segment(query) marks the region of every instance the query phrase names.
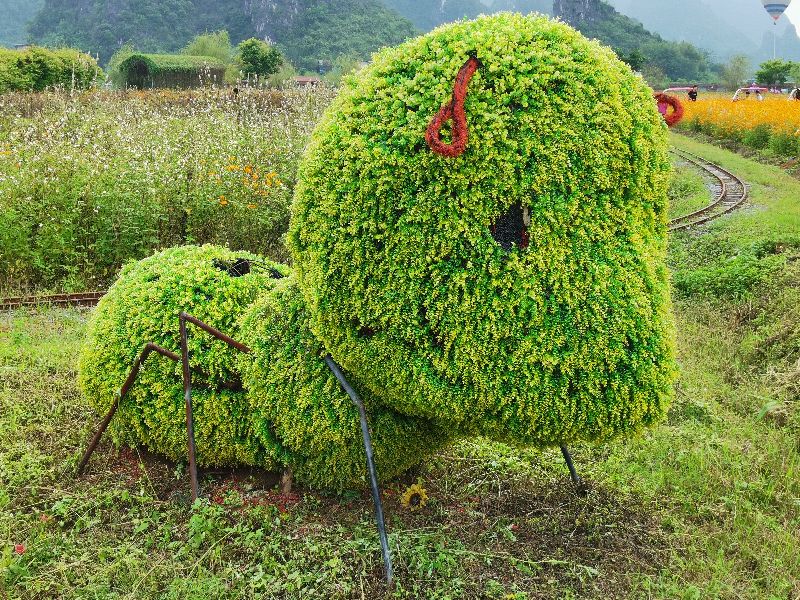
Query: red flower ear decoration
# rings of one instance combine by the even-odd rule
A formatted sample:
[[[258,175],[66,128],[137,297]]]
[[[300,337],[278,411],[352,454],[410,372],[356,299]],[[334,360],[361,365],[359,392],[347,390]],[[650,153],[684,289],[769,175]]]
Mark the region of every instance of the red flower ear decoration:
[[[664,119],[668,127],[672,127],[682,120],[684,114],[684,110],[682,104],[677,97],[676,97],[662,93],[657,93],[653,95],[658,105],[665,105],[672,108],[672,112],[663,113]]]
[[[460,156],[465,151],[468,138],[468,128],[464,106],[467,93],[467,88],[472,77],[481,64],[479,60],[473,56],[468,59],[458,72],[454,86],[451,102],[443,106],[430,123],[426,131],[425,138],[432,151],[443,156],[452,157]],[[453,119],[452,134],[452,141],[449,145],[441,141],[441,130],[444,124],[452,118]]]

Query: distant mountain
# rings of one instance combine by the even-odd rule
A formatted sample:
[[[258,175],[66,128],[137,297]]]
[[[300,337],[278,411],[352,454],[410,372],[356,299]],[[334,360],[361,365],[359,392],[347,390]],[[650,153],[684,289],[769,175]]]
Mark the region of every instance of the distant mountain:
[[[800,41],[794,27],[783,17],[777,28],[758,0],[671,0],[667,2],[660,0],[605,0],[620,12],[639,21],[647,28],[670,40],[687,41],[711,52],[715,60],[724,61],[734,54],[748,55],[755,64],[773,56],[773,34],[778,35],[776,48],[778,57],[796,60],[800,59]]]
[[[228,30],[234,43],[249,37],[268,39],[276,43],[294,64],[305,70],[316,70],[321,63],[329,65],[337,56],[346,55],[365,59],[380,46],[393,45],[445,22],[504,10],[556,14],[587,35],[615,48],[622,57],[660,79],[699,80],[707,78],[711,65],[706,56],[691,44],[670,42],[646,30],[640,23],[622,15],[600,0],[45,0],[30,26],[31,37],[40,43],[51,45],[70,45],[100,56],[101,63],[107,61],[116,49],[128,41],[141,50],[170,52],[180,49],[197,33],[222,29]],[[693,0],[672,0],[676,2],[689,2]]]
[[[665,77],[672,81],[698,81],[709,78],[713,66],[706,55],[695,46],[685,42],[678,43],[664,40],[658,35],[646,30],[641,23],[619,13],[611,6],[601,0],[554,0],[554,14],[575,27],[585,35],[599,40],[615,49],[622,58],[627,57],[629,61],[633,55],[643,58],[643,66],[653,81]],[[658,77],[655,70],[661,71],[662,76]]]
[[[701,80],[707,78],[712,66],[705,54],[690,44],[678,44],[667,41],[647,31],[641,24],[615,11],[613,7],[599,0],[382,0],[385,5],[409,19],[424,32],[443,23],[462,18],[472,18],[482,13],[488,14],[504,10],[509,10],[523,13],[538,12],[551,15],[557,15],[574,26],[587,36],[596,38],[617,50],[626,57],[632,53],[641,55],[645,61],[662,73],[664,77],[674,80]]]
[[[44,0],[0,0],[0,41],[0,46],[12,46],[16,44],[24,44],[27,40],[27,26],[44,3]]]
[[[465,18],[471,19],[480,14],[488,14],[500,11],[513,11],[525,14],[532,12],[539,12],[545,14],[552,14],[553,0],[383,0],[384,4],[412,21],[418,28],[424,31],[428,31],[441,24]]]
[[[487,12],[485,6],[478,0],[383,0],[384,5],[407,18],[418,28],[423,31],[428,31],[443,23],[449,22],[465,18],[473,18],[479,14]]]
[[[107,61],[116,49],[128,41],[143,51],[177,51],[198,33],[222,29],[228,30],[234,43],[250,37],[268,38],[278,45],[294,64],[303,69],[316,69],[320,61],[328,64],[340,55],[349,55],[364,59],[381,46],[394,45],[418,33],[411,23],[376,0],[46,0],[30,26],[31,37],[40,43],[52,45],[70,45],[100,56],[101,63]]]

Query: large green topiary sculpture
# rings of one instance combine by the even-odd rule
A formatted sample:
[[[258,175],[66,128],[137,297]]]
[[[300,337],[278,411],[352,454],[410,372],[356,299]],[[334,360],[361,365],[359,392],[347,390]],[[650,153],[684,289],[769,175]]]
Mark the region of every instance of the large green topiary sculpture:
[[[79,364],[79,383],[85,395],[101,414],[107,411],[144,345],[152,342],[180,354],[179,313],[185,311],[235,338],[238,334],[236,325],[243,311],[262,293],[274,285],[274,276],[289,273],[286,268],[247,253],[237,253],[215,246],[188,246],[167,250],[124,267],[117,281],[102,299],[93,314]],[[274,436],[253,436],[246,393],[238,385],[237,353],[224,343],[189,325],[189,348],[193,369],[193,402],[197,459],[200,465],[248,464],[274,467],[288,462],[289,458]],[[177,459],[186,456],[186,432],[181,364],[152,353],[111,424],[117,439],[143,445],[152,451]],[[238,256],[253,259],[264,266],[238,278],[215,266],[212,261],[234,261]]]
[[[347,81],[317,128],[300,167],[289,237],[301,289],[308,304],[312,330],[339,362],[400,413],[449,421],[462,429],[520,442],[547,445],[580,440],[600,440],[634,431],[662,417],[669,400],[674,369],[665,250],[665,208],[668,171],[667,132],[645,83],[610,51],[563,24],[540,17],[501,14],[449,25],[376,55],[372,64]],[[452,158],[433,153],[426,142],[426,128],[451,97],[458,72],[472,55],[481,65],[469,82],[464,106],[468,136],[465,153]]]
[[[291,453],[293,470],[297,479],[314,487],[334,490],[367,486],[366,459],[357,409],[323,361],[324,349],[308,329],[308,311],[294,279],[290,278],[278,283],[272,291],[262,296],[245,314],[239,328],[243,340],[252,350],[252,354],[240,356],[242,379],[247,390],[254,436],[263,437],[266,445],[274,434]],[[424,419],[407,417],[381,406],[378,398],[373,397],[356,377],[349,382],[359,390],[368,412],[376,463],[380,479],[390,479],[417,464],[451,440],[454,435]]]

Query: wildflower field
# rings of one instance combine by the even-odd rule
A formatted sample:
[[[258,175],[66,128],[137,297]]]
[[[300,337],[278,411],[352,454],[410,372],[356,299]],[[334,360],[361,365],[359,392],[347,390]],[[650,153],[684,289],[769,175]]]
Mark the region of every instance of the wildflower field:
[[[794,157],[800,149],[800,102],[788,100],[787,95],[766,94],[763,101],[759,101],[754,97],[733,102],[729,94],[705,94],[696,102],[683,102],[685,114],[681,129],[705,133],[715,139],[733,141],[757,150],[763,150],[780,157]]]
[[[333,95],[328,89],[271,91],[245,89],[235,94],[230,90],[207,90],[192,92],[96,92],[73,96],[54,94],[7,94],[0,97],[0,288],[6,295],[33,290],[65,290],[100,289],[108,284],[124,261],[147,256],[156,249],[187,243],[213,242],[252,250],[286,261],[281,238],[287,226],[297,160],[318,117]]]

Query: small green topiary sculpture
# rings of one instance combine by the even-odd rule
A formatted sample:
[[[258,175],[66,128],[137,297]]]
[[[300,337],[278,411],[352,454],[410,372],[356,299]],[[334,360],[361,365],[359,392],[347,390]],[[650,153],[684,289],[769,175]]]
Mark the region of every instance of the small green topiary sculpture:
[[[79,366],[79,386],[101,414],[108,409],[144,345],[152,342],[180,354],[179,313],[185,311],[234,337],[239,316],[259,295],[274,285],[276,274],[288,274],[287,268],[246,253],[237,253],[215,246],[187,246],[167,250],[124,267],[117,281],[101,300],[91,319]],[[253,436],[246,393],[234,384],[239,381],[236,352],[222,342],[194,329],[188,337],[194,383],[193,404],[198,464],[209,465],[251,464],[270,468],[290,461],[280,443],[268,435]],[[177,460],[186,456],[186,432],[181,364],[153,354],[147,360],[112,424],[117,440],[143,445],[153,451]],[[234,261],[238,256],[254,259],[265,267],[238,278],[213,265],[213,261]]]
[[[106,412],[144,345],[150,341],[179,354],[179,312],[187,312],[249,346],[251,353],[240,353],[196,328],[189,335],[190,363],[192,367],[194,424],[198,465],[290,466],[297,480],[329,491],[366,486],[366,461],[357,409],[322,360],[323,349],[308,330],[308,314],[293,278],[282,279],[289,269],[251,254],[210,246],[189,246],[164,251],[139,262],[127,265],[93,314],[80,362],[79,383],[99,412]],[[114,423],[117,438],[175,459],[185,457],[187,444],[181,364],[151,354],[122,404]],[[363,397],[369,414],[374,450],[381,478],[388,479],[415,465],[454,437],[424,419],[404,416],[382,406],[366,392]],[[255,267],[243,277],[224,269],[239,257],[248,258]]]
[[[317,128],[300,167],[289,237],[300,286],[309,307],[312,331],[341,364],[393,408],[405,414],[447,421],[464,430],[528,444],[551,445],[580,440],[602,440],[634,431],[661,418],[668,404],[675,370],[665,254],[666,228],[667,132],[646,84],[608,50],[563,24],[544,18],[503,13],[448,25],[375,56],[373,63],[348,80]],[[430,150],[425,134],[436,114],[457,115],[460,104],[450,99],[457,79],[456,92],[466,84],[466,130],[445,123],[442,143],[446,147],[450,128],[454,147],[467,143],[461,156],[443,156]],[[478,72],[464,71],[476,56]]]
[[[367,486],[366,460],[357,409],[323,361],[324,350],[308,328],[308,311],[292,277],[278,283],[272,291],[262,296],[246,313],[238,328],[243,342],[252,349],[252,354],[239,356],[244,386],[247,390],[254,436],[263,437],[266,445],[274,434],[290,452],[294,474],[297,479],[314,487],[335,490]],[[440,449],[452,439],[452,434],[424,419],[406,417],[382,406],[366,391],[361,396],[367,408],[376,462],[380,479],[387,480],[418,464],[427,456]],[[358,390],[367,390],[355,377],[349,380]]]

